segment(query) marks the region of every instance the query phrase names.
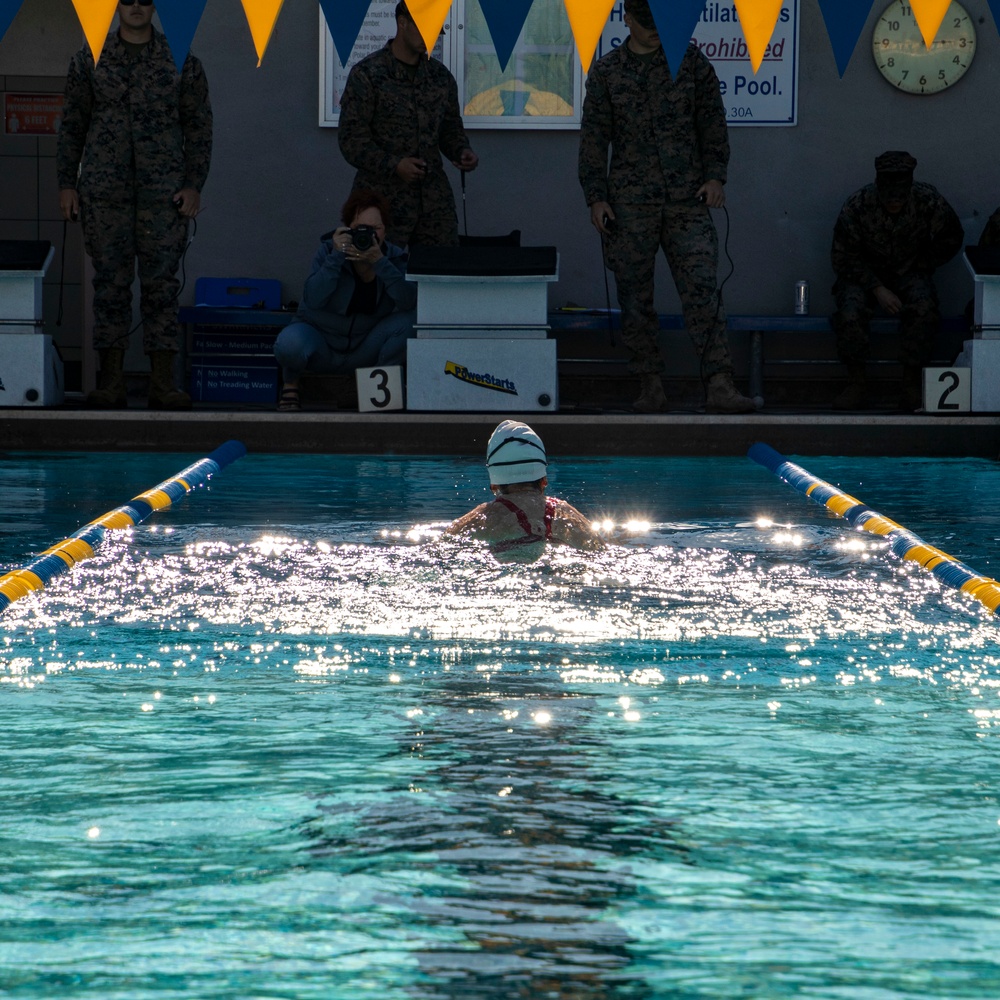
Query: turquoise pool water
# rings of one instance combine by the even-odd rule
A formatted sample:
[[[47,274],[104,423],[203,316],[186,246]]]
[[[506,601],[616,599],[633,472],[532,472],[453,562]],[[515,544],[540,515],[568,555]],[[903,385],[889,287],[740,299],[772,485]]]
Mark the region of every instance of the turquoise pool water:
[[[499,566],[477,548],[432,541],[436,528],[487,497],[479,460],[248,456],[175,505],[109,540],[96,556],[0,614],[0,995],[18,998],[522,998],[988,998],[1000,995],[1000,809],[997,778],[1000,690],[997,620],[745,459],[564,459],[554,464],[552,488],[596,518],[650,523],[596,559],[556,552],[534,566]],[[800,463],[988,576],[1000,576],[996,464],[987,462],[809,458]],[[0,573],[14,567],[201,456],[2,455]]]

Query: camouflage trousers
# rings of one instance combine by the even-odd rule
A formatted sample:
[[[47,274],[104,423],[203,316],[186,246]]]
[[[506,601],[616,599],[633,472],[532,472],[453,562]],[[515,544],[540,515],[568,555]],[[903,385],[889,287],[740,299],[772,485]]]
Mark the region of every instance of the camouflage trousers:
[[[93,263],[94,315],[93,346],[99,350],[110,348],[126,349],[132,321],[132,288],[138,262],[144,352],[148,353],[178,350],[177,297],[180,285],[176,275],[187,237],[187,220],[181,217],[170,199],[157,199],[157,203],[145,204],[126,192],[120,201],[110,202],[81,199],[81,219],[86,250]]]
[[[923,367],[932,354],[934,339],[940,327],[940,313],[936,291],[930,277],[925,275],[908,275],[884,282],[904,303],[898,317],[900,321],[899,361],[906,366]],[[838,358],[845,364],[861,364],[870,356],[870,339],[869,322],[873,314],[880,309],[873,293],[857,285],[838,281],[833,288],[837,309],[831,316],[831,325],[837,337]]]
[[[733,367],[726,334],[726,313],[717,289],[718,236],[708,208],[693,201],[682,203],[671,203],[661,206],[614,205],[615,219],[613,234],[606,241],[606,261],[615,275],[621,315],[623,341],[631,354],[630,370],[640,374],[663,374],[664,364],[658,341],[659,322],[654,303],[654,270],[657,250],[662,247],[680,299],[685,324],[700,362],[700,373],[703,381],[718,373],[733,374]]]

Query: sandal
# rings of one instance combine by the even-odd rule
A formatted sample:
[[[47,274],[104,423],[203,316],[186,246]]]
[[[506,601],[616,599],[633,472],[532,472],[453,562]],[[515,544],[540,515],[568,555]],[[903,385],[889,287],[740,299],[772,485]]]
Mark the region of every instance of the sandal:
[[[301,411],[300,395],[298,387],[292,387],[286,386],[282,388],[277,407],[277,411]]]

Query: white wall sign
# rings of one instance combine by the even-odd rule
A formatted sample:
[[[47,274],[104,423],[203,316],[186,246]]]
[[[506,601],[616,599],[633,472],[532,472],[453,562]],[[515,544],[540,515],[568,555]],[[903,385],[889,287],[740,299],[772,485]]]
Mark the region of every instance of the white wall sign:
[[[692,39],[712,63],[718,75],[729,126],[790,126],[797,124],[799,32],[799,0],[790,0],[782,7],[774,33],[757,74],[753,73],[736,9],[733,4],[708,0]],[[629,31],[623,21],[623,3],[619,2],[614,8],[600,40],[595,58],[602,56],[625,41]]]

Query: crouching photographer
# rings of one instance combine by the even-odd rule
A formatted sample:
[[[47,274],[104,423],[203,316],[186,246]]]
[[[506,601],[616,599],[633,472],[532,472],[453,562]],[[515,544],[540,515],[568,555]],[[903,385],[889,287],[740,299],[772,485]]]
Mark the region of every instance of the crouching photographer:
[[[390,221],[389,205],[379,193],[369,190],[355,190],[344,204],[341,214],[343,225],[323,236],[304,287],[302,298],[295,320],[281,331],[275,342],[274,354],[282,370],[283,382],[278,409],[284,412],[300,410],[299,380],[303,373],[328,374],[351,374],[358,368],[403,364],[407,339],[413,335],[417,291],[414,283],[405,280],[406,251],[385,241],[385,230]]]

